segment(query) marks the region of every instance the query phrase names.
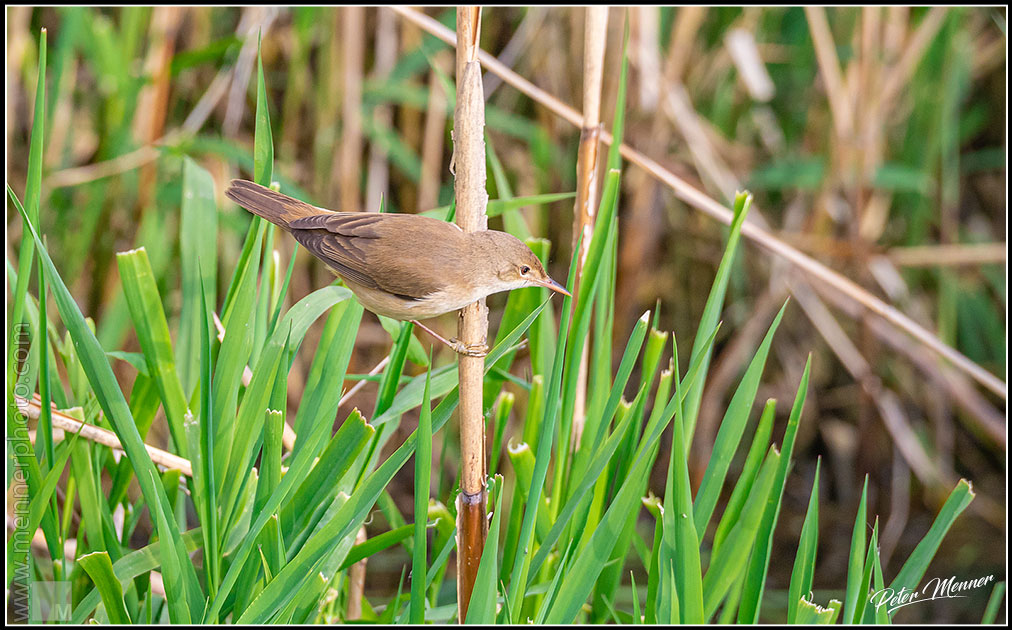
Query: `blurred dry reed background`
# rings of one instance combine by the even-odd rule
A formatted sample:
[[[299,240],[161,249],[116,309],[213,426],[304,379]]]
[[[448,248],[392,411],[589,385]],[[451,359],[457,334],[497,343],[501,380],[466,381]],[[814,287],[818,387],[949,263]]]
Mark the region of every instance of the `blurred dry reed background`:
[[[1004,8],[640,8],[612,9],[608,15],[600,120],[611,121],[627,22],[630,87],[624,143],[726,207],[742,188],[756,194],[750,220],[781,242],[819,261],[909,317],[1004,387],[1007,337],[1007,13]],[[7,179],[19,195],[25,179],[40,26],[48,29],[50,45],[42,226],[55,262],[105,348],[136,350],[113,253],[145,245],[171,320],[179,314],[179,204],[183,152],[211,171],[222,212],[218,263],[228,269],[239,254],[249,215],[223,200],[226,181],[251,172],[257,31],[262,32],[262,54],[276,148],[274,176],[289,193],[333,209],[378,209],[381,197],[391,211],[418,212],[451,203],[452,51],[404,10],[365,8],[7,8]],[[799,475],[810,480],[818,452],[825,461],[819,583],[837,583],[846,570],[849,534],[864,475],[869,473],[869,512],[882,515],[882,563],[907,556],[958,478],[972,479],[978,497],[949,533],[932,566],[941,575],[1005,577],[1007,399],[923,343],[862,308],[862,303],[750,242],[737,259],[701,407],[691,464],[702,472],[726,401],[773,314],[791,296],[759,396],[791,401],[808,353],[813,354],[811,387],[796,451]],[[641,313],[661,301],[660,328],[691,336],[723,249],[725,228],[640,167],[626,168],[619,205],[620,230],[615,332],[623,340]],[[523,93],[486,68],[487,135],[516,196],[575,191],[580,128],[554,113],[548,100]],[[481,30],[481,49],[558,101],[579,109],[583,101],[585,10],[576,8],[487,8]],[[573,201],[523,210],[530,225],[555,244],[549,273],[563,278],[573,246]],[[365,374],[374,368],[387,351],[389,337],[371,314],[364,319],[349,371]],[[810,483],[788,484],[783,521],[772,553],[786,552],[800,526]],[[290,286],[293,301],[332,281],[313,257],[299,252]],[[926,604],[915,613],[932,620],[979,621],[983,603],[973,599],[961,606]],[[397,577],[378,554],[369,562],[369,589],[397,590]],[[291,370],[289,400],[297,400],[313,356],[303,351]],[[21,218],[8,207],[6,250],[10,266],[21,234]],[[770,588],[786,588],[790,565],[772,562]],[[366,383],[349,402],[368,409],[376,385]],[[424,13],[453,29],[453,9],[426,9]],[[411,505],[410,473],[402,472],[404,492],[397,504]],[[505,298],[488,299],[493,327]],[[278,238],[283,260],[292,253],[292,239]],[[320,334],[320,323],[306,337],[311,348]],[[490,199],[503,196],[489,177]],[[450,331],[450,315],[436,325]]]

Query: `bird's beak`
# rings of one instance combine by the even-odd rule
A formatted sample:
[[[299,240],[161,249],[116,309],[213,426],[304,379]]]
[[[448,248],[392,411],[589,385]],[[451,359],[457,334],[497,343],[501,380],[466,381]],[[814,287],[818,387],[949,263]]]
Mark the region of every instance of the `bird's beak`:
[[[545,280],[531,280],[531,282],[567,296],[571,297],[571,293],[564,287],[557,282],[550,278],[546,278]]]

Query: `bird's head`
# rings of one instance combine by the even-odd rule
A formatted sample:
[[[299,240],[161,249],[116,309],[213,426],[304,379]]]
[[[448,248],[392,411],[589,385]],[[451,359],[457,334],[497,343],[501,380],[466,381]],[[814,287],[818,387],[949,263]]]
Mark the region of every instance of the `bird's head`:
[[[488,230],[474,234],[479,237],[479,245],[485,254],[485,258],[492,264],[489,270],[501,286],[500,291],[533,286],[540,286],[565,295],[571,295],[566,289],[547,274],[541,262],[531,249],[517,238],[507,233],[493,230]]]

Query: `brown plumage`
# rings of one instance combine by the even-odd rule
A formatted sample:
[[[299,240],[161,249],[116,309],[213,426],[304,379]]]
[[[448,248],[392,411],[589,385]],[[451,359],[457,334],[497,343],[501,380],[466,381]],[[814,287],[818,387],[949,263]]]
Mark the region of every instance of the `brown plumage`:
[[[319,208],[246,180],[233,180],[225,195],[241,206],[290,232],[294,238],[344,280],[365,307],[374,312],[400,320],[425,319],[455,310],[492,293],[527,286],[543,286],[563,293],[567,292],[546,274],[537,256],[518,239],[506,233],[490,230],[466,234],[454,224],[419,215],[387,213],[335,212]]]

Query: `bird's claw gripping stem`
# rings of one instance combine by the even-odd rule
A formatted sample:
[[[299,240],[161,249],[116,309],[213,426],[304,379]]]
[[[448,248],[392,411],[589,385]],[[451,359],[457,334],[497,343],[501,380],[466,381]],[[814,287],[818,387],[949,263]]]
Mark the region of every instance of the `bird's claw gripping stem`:
[[[475,344],[467,344],[455,338],[450,338],[450,347],[459,354],[466,356],[478,358],[483,358],[487,356],[489,352],[489,346],[483,343]]]
[[[428,327],[413,319],[412,323],[428,333],[439,341],[452,349],[459,354],[466,356],[478,358],[482,358],[488,355],[489,351],[489,347],[485,344],[467,344],[454,338],[449,340],[446,339]]]

